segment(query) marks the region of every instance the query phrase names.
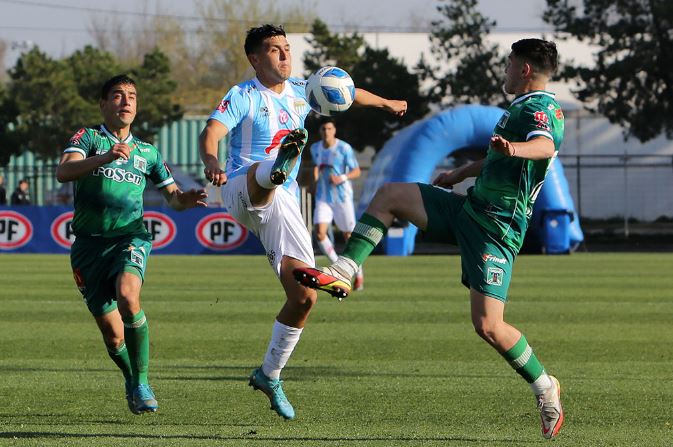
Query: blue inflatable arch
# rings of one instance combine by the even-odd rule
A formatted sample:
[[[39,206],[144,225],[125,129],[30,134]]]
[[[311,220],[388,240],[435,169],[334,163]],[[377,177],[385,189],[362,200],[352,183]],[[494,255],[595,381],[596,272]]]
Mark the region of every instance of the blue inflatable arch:
[[[437,165],[454,152],[462,148],[475,147],[486,149],[494,127],[504,111],[498,107],[474,105],[463,105],[446,110],[426,119],[416,122],[400,131],[386,143],[375,159],[369,172],[357,210],[359,215],[364,211],[379,187],[388,182],[422,182],[429,183]],[[569,220],[569,250],[576,248],[583,240],[583,236],[560,160],[555,159],[551,166],[544,185],[535,203],[534,212],[528,232],[527,246],[534,251],[544,249],[548,242],[549,234],[544,229],[545,216],[567,213]],[[412,254],[414,249],[414,241],[417,231],[416,226],[410,225],[404,228],[395,228],[390,230],[387,242],[394,238],[402,248],[391,254]]]

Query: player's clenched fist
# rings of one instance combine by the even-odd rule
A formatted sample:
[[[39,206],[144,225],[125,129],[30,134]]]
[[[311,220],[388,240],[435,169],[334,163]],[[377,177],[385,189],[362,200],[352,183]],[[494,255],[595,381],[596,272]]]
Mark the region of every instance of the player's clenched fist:
[[[111,162],[119,158],[126,160],[128,160],[130,155],[131,149],[127,144],[123,143],[119,143],[112,146],[111,148],[106,154],[109,160],[108,162]]]

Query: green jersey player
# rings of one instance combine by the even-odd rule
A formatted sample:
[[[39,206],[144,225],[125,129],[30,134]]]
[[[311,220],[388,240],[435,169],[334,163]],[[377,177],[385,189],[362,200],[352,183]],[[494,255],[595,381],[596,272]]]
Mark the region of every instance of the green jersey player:
[[[71,263],[75,280],[89,310],[97,323],[110,356],[123,373],[125,380],[126,397],[129,408],[135,414],[158,411],[158,404],[148,381],[149,337],[147,320],[140,304],[140,292],[151,247],[151,239],[143,224],[143,193],[148,179],[156,185],[172,208],[182,210],[197,206],[205,206],[205,190],[193,190],[184,193],[178,189],[158,150],[153,146],[131,135],[130,127],[136,115],[137,94],[135,81],[125,75],[118,75],[107,81],[102,87],[100,107],[104,123],[99,126],[80,129],[69,141],[56,172],[58,182],[74,181],[74,215],[72,226],[76,238],[71,250]]]
[[[514,43],[508,59],[504,91],[517,96],[495,127],[485,159],[439,175],[432,184],[389,183],[380,188],[353,231],[342,256],[330,266],[322,269],[305,268],[295,270],[295,278],[307,286],[323,290],[341,298],[350,293],[352,276],[382,238],[395,218],[412,222],[425,233],[429,240],[456,244],[461,248],[462,282],[470,291],[472,321],[477,333],[501,354],[530,385],[536,397],[541,416],[543,437],[551,438],[558,434],[564,419],[560,398],[560,386],[556,378],[547,374],[521,332],[504,321],[504,310],[514,261],[523,242],[535,199],[543,183],[548,167],[556,155],[562,140],[564,127],[563,114],[552,93],[546,91],[547,83],[557,67],[557,51],[554,43],[536,39],[525,39]],[[476,182],[465,197],[444,189],[476,175]]]

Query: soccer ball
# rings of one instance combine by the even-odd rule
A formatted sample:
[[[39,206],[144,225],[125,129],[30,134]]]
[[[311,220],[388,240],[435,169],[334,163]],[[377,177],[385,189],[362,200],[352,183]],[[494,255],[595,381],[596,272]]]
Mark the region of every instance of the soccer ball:
[[[348,109],[351,105],[355,97],[355,89],[353,81],[349,74],[340,68],[329,66],[321,68],[309,77],[306,87],[306,94],[310,106],[316,113],[326,116],[332,116]]]

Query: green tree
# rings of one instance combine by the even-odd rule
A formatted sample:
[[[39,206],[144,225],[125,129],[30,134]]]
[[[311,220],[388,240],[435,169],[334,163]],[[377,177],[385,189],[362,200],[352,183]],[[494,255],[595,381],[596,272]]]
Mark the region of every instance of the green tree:
[[[593,67],[565,64],[562,74],[565,79],[575,81],[577,86],[576,93],[587,109],[604,115],[611,122],[623,126],[625,139],[633,135],[643,142],[656,137],[664,132],[669,139],[673,138],[673,32],[673,3],[666,0],[611,1],[605,0],[585,0],[581,2],[564,0],[547,0],[548,7],[544,14],[545,21],[553,25],[561,38],[574,37],[581,41],[598,47]]]
[[[487,37],[496,22],[485,18],[476,10],[477,0],[441,0],[436,10],[442,15],[442,19],[433,22],[430,34],[431,52],[435,58],[434,62],[427,61],[422,57],[417,67],[423,81],[430,84],[427,94],[429,101],[442,107],[468,103],[477,104],[507,106],[510,101],[501,89],[504,79],[504,70],[506,59],[497,44],[487,43]]]
[[[138,63],[146,53],[157,47],[168,56],[174,78],[180,80],[173,94],[179,104],[190,114],[210,114],[224,94],[230,87],[252,76],[253,72],[243,49],[244,42],[248,28],[265,23],[284,23],[286,32],[306,32],[314,14],[311,9],[299,5],[281,9],[271,3],[260,0],[197,0],[193,17],[166,17],[166,11],[157,9],[156,13],[142,15],[137,20],[123,21],[117,18],[93,16],[90,31],[96,44],[101,48],[123,56],[122,61],[129,63]],[[147,11],[147,2],[143,2]]]
[[[325,65],[336,65],[350,73],[356,86],[386,98],[403,99],[408,102],[408,113],[400,118],[378,109],[352,107],[349,111],[336,117],[339,137],[347,141],[357,150],[361,151],[370,145],[377,151],[381,149],[386,141],[398,130],[425,116],[428,112],[427,101],[419,94],[419,78],[414,74],[409,72],[404,63],[392,57],[386,49],[375,49],[368,46],[361,35],[355,33],[348,35],[332,34],[323,22],[316,20],[313,24],[310,37],[306,38],[312,49],[304,53],[304,63],[307,70],[306,75]],[[307,120],[306,125],[310,135],[318,136],[319,117],[312,113]]]
[[[54,60],[35,47],[21,55],[16,64],[9,72],[9,82],[0,91],[0,165],[6,165],[13,154],[30,151],[42,158],[49,159],[59,155],[68,138],[80,127],[101,122],[99,105],[100,89],[103,83],[113,75],[126,71],[135,76],[139,86],[140,110],[133,127],[135,133],[149,140],[163,124],[181,118],[181,108],[171,99],[171,92],[175,87],[175,82],[170,79],[168,59],[158,49],[147,55],[142,65],[124,70],[112,55],[88,46],[63,60]]]

